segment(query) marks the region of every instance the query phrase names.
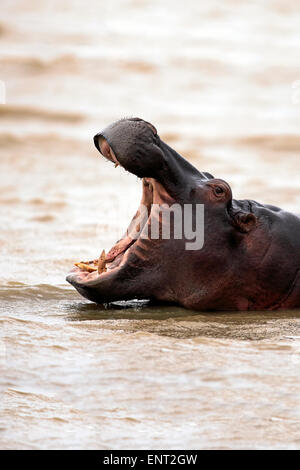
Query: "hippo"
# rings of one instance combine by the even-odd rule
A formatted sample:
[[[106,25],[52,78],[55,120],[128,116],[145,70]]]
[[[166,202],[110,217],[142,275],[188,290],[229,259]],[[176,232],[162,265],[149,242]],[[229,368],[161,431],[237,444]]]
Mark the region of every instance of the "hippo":
[[[272,205],[261,204],[252,200],[234,200],[231,188],[227,182],[206,172],[200,172],[159,137],[156,129],[151,123],[139,118],[126,118],[113,123],[94,137],[94,144],[102,156],[140,178],[143,190],[141,203],[125,234],[107,253],[103,252],[98,260],[76,264],[67,277],[67,281],[74,286],[83,297],[100,304],[137,299],[146,299],[156,302],[176,304],[188,309],[203,311],[231,311],[293,309],[300,306],[300,216],[290,213]],[[152,237],[148,227],[154,220],[160,224],[159,232],[161,236],[163,223],[159,207],[171,207],[175,204],[178,208],[191,207],[193,218],[197,207],[203,207],[203,243],[196,249],[188,249],[186,236],[175,237],[173,227],[168,238]],[[146,206],[148,215],[141,220],[140,216]]]

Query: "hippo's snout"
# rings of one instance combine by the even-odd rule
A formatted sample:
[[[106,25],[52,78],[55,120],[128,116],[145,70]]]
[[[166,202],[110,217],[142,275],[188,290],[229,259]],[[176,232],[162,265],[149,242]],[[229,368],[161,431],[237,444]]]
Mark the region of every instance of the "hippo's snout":
[[[136,175],[141,178],[154,178],[164,186],[171,196],[177,196],[186,194],[198,184],[199,180],[207,180],[210,175],[200,172],[174,150],[162,141],[159,136],[155,127],[151,124],[139,118],[131,118],[118,121],[110,125],[102,131],[94,136],[94,143],[98,151],[106,158],[121,166],[126,170]]]

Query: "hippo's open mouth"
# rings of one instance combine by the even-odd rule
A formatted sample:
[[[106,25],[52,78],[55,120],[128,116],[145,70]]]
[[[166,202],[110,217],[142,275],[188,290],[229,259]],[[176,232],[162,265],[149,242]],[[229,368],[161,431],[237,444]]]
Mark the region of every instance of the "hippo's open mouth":
[[[127,262],[130,253],[138,239],[142,236],[143,230],[151,216],[151,211],[154,197],[157,200],[162,197],[160,185],[154,180],[149,178],[142,178],[142,184],[143,190],[141,203],[136,213],[130,223],[123,237],[114,244],[107,254],[103,249],[98,259],[75,263],[75,267],[71,272],[67,279],[71,284],[78,283],[85,283],[102,279],[106,279]],[[112,160],[116,166],[121,166],[116,157]]]

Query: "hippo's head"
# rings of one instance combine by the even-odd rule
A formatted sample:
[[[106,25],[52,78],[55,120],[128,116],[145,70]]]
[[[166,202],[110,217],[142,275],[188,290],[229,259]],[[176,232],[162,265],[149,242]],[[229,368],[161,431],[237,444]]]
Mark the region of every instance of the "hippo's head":
[[[274,266],[278,263],[284,265],[286,258],[282,250],[279,257],[271,227],[277,225],[279,209],[271,206],[263,206],[253,201],[237,201],[232,198],[231,188],[226,182],[207,173],[200,172],[170,147],[160,139],[154,126],[139,118],[116,121],[94,137],[95,146],[106,159],[141,178],[143,193],[140,206],[123,238],[114,245],[106,256],[104,252],[97,262],[76,266],[66,278],[84,297],[98,303],[106,303],[118,300],[139,299],[151,299],[174,302],[190,308],[203,309],[230,309],[234,310],[269,307],[288,287],[292,274],[278,275],[278,283],[275,279]],[[161,208],[172,208],[172,214],[164,218]],[[203,242],[192,245],[190,233]],[[186,230],[187,213],[194,224]],[[174,222],[182,226],[176,232]],[[159,229],[153,231],[153,226]]]
[[[266,248],[269,237],[265,234],[257,245],[256,240],[261,236],[256,218],[251,207],[251,201],[233,201],[231,187],[226,182],[207,173],[200,172],[170,147],[160,139],[154,126],[139,118],[118,120],[94,137],[95,146],[106,159],[141,178],[143,193],[140,206],[129,226],[126,235],[112,247],[108,254],[99,258],[99,266],[89,261],[90,269],[80,265],[75,267],[66,279],[85,297],[98,303],[106,303],[118,300],[136,299],[154,299],[173,302],[192,308],[228,308],[233,309],[248,308],[245,292],[241,290],[240,294],[235,295],[240,283],[240,272],[247,269],[252,247],[256,243],[255,254],[259,257]],[[161,207],[173,207],[177,207],[177,221],[182,222],[182,235],[175,234],[174,224],[170,223],[171,227],[168,237],[161,236],[166,222],[162,217]],[[194,246],[187,238],[185,227],[185,208],[189,209],[193,219],[193,229],[195,237],[202,231],[205,242]],[[151,228],[156,223],[159,227],[159,236],[151,236]],[[176,220],[174,210],[168,222]],[[235,291],[234,301],[229,293]],[[197,224],[197,214],[201,216]],[[199,207],[205,210],[197,212]],[[145,207],[148,211],[145,218]]]

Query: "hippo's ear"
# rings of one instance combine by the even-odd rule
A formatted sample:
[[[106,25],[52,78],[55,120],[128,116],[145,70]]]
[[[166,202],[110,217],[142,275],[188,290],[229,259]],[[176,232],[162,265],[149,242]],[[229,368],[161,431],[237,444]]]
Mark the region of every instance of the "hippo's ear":
[[[257,224],[257,220],[256,216],[252,213],[250,212],[238,211],[238,212],[230,214],[232,218],[233,224],[236,229],[242,233],[249,233]]]

